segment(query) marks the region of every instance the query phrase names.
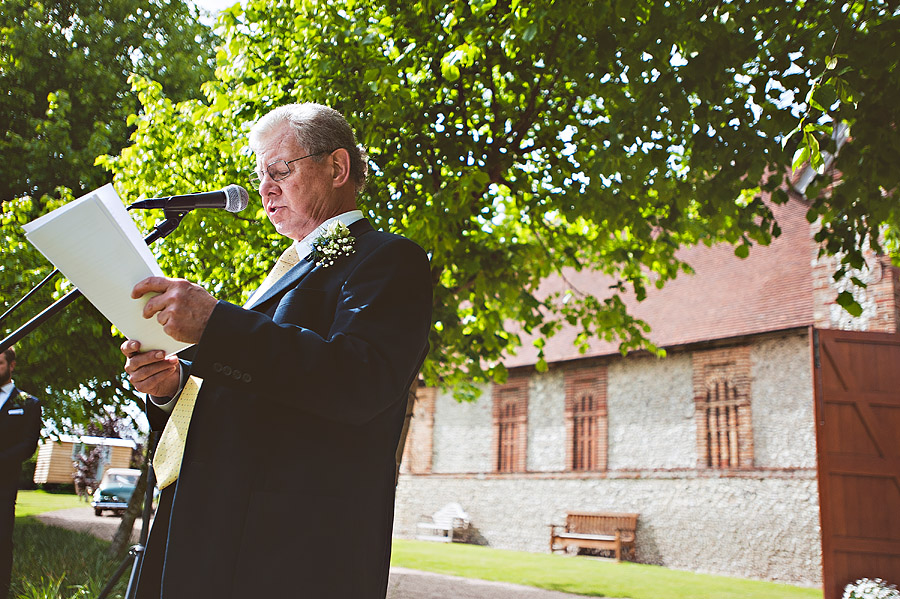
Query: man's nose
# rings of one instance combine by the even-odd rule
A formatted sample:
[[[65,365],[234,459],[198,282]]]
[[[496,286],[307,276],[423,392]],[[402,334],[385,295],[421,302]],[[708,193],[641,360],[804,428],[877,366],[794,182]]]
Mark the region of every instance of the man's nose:
[[[278,182],[275,181],[266,173],[262,175],[262,177],[258,191],[263,198],[271,193],[280,189]]]

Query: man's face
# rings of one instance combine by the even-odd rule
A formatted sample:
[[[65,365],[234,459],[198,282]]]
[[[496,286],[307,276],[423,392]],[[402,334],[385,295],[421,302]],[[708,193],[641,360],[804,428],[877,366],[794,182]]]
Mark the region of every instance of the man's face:
[[[7,384],[11,379],[12,372],[16,362],[8,363],[5,353],[0,353],[0,386]]]
[[[273,181],[268,174],[264,175],[259,190],[266,213],[278,233],[295,240],[300,240],[315,229],[320,224],[335,214],[337,202],[332,184],[332,172],[331,157],[327,153],[319,156],[306,158],[289,164],[292,174],[280,181]],[[257,172],[266,173],[266,166],[278,160],[290,161],[308,155],[308,151],[299,145],[293,132],[286,126],[265,139],[257,155]]]

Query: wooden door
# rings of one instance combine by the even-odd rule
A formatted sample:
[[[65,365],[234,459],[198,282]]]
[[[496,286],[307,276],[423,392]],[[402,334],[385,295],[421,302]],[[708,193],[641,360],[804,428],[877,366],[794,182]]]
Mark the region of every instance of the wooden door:
[[[900,335],[824,330],[813,330],[818,470],[820,496],[825,599],[840,599],[845,585],[862,577],[879,578],[900,585]]]

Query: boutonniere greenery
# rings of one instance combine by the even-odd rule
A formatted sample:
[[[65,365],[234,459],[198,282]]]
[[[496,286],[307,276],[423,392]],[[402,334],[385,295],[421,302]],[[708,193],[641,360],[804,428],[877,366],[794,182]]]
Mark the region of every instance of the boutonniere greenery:
[[[355,252],[355,240],[347,226],[339,221],[335,221],[327,226],[320,236],[316,238],[312,245],[313,249],[313,258],[316,264],[326,268],[334,264],[335,260],[342,256],[347,256]]]
[[[20,391],[18,395],[15,400],[10,401],[9,407],[12,411],[12,409],[24,409],[30,396]]]

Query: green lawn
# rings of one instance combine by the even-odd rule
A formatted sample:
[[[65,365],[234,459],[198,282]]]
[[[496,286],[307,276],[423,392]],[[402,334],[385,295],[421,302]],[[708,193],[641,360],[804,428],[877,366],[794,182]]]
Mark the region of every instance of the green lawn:
[[[111,578],[120,560],[106,555],[109,544],[88,534],[45,525],[29,517],[18,517],[16,521],[14,533],[14,558],[10,599],[90,599],[98,596],[101,590]],[[118,599],[123,596],[128,576],[127,572],[110,597]]]
[[[618,563],[594,558],[507,551],[470,545],[435,543],[395,539],[391,565],[470,578],[515,583],[588,596],[642,599],[822,599],[822,590],[795,586],[720,576],[697,574],[654,566],[624,562]]]
[[[16,517],[22,517],[52,511],[76,507],[87,507],[89,503],[75,495],[71,494],[59,494],[49,493],[40,490],[30,491],[19,490],[18,494],[15,513]]]

